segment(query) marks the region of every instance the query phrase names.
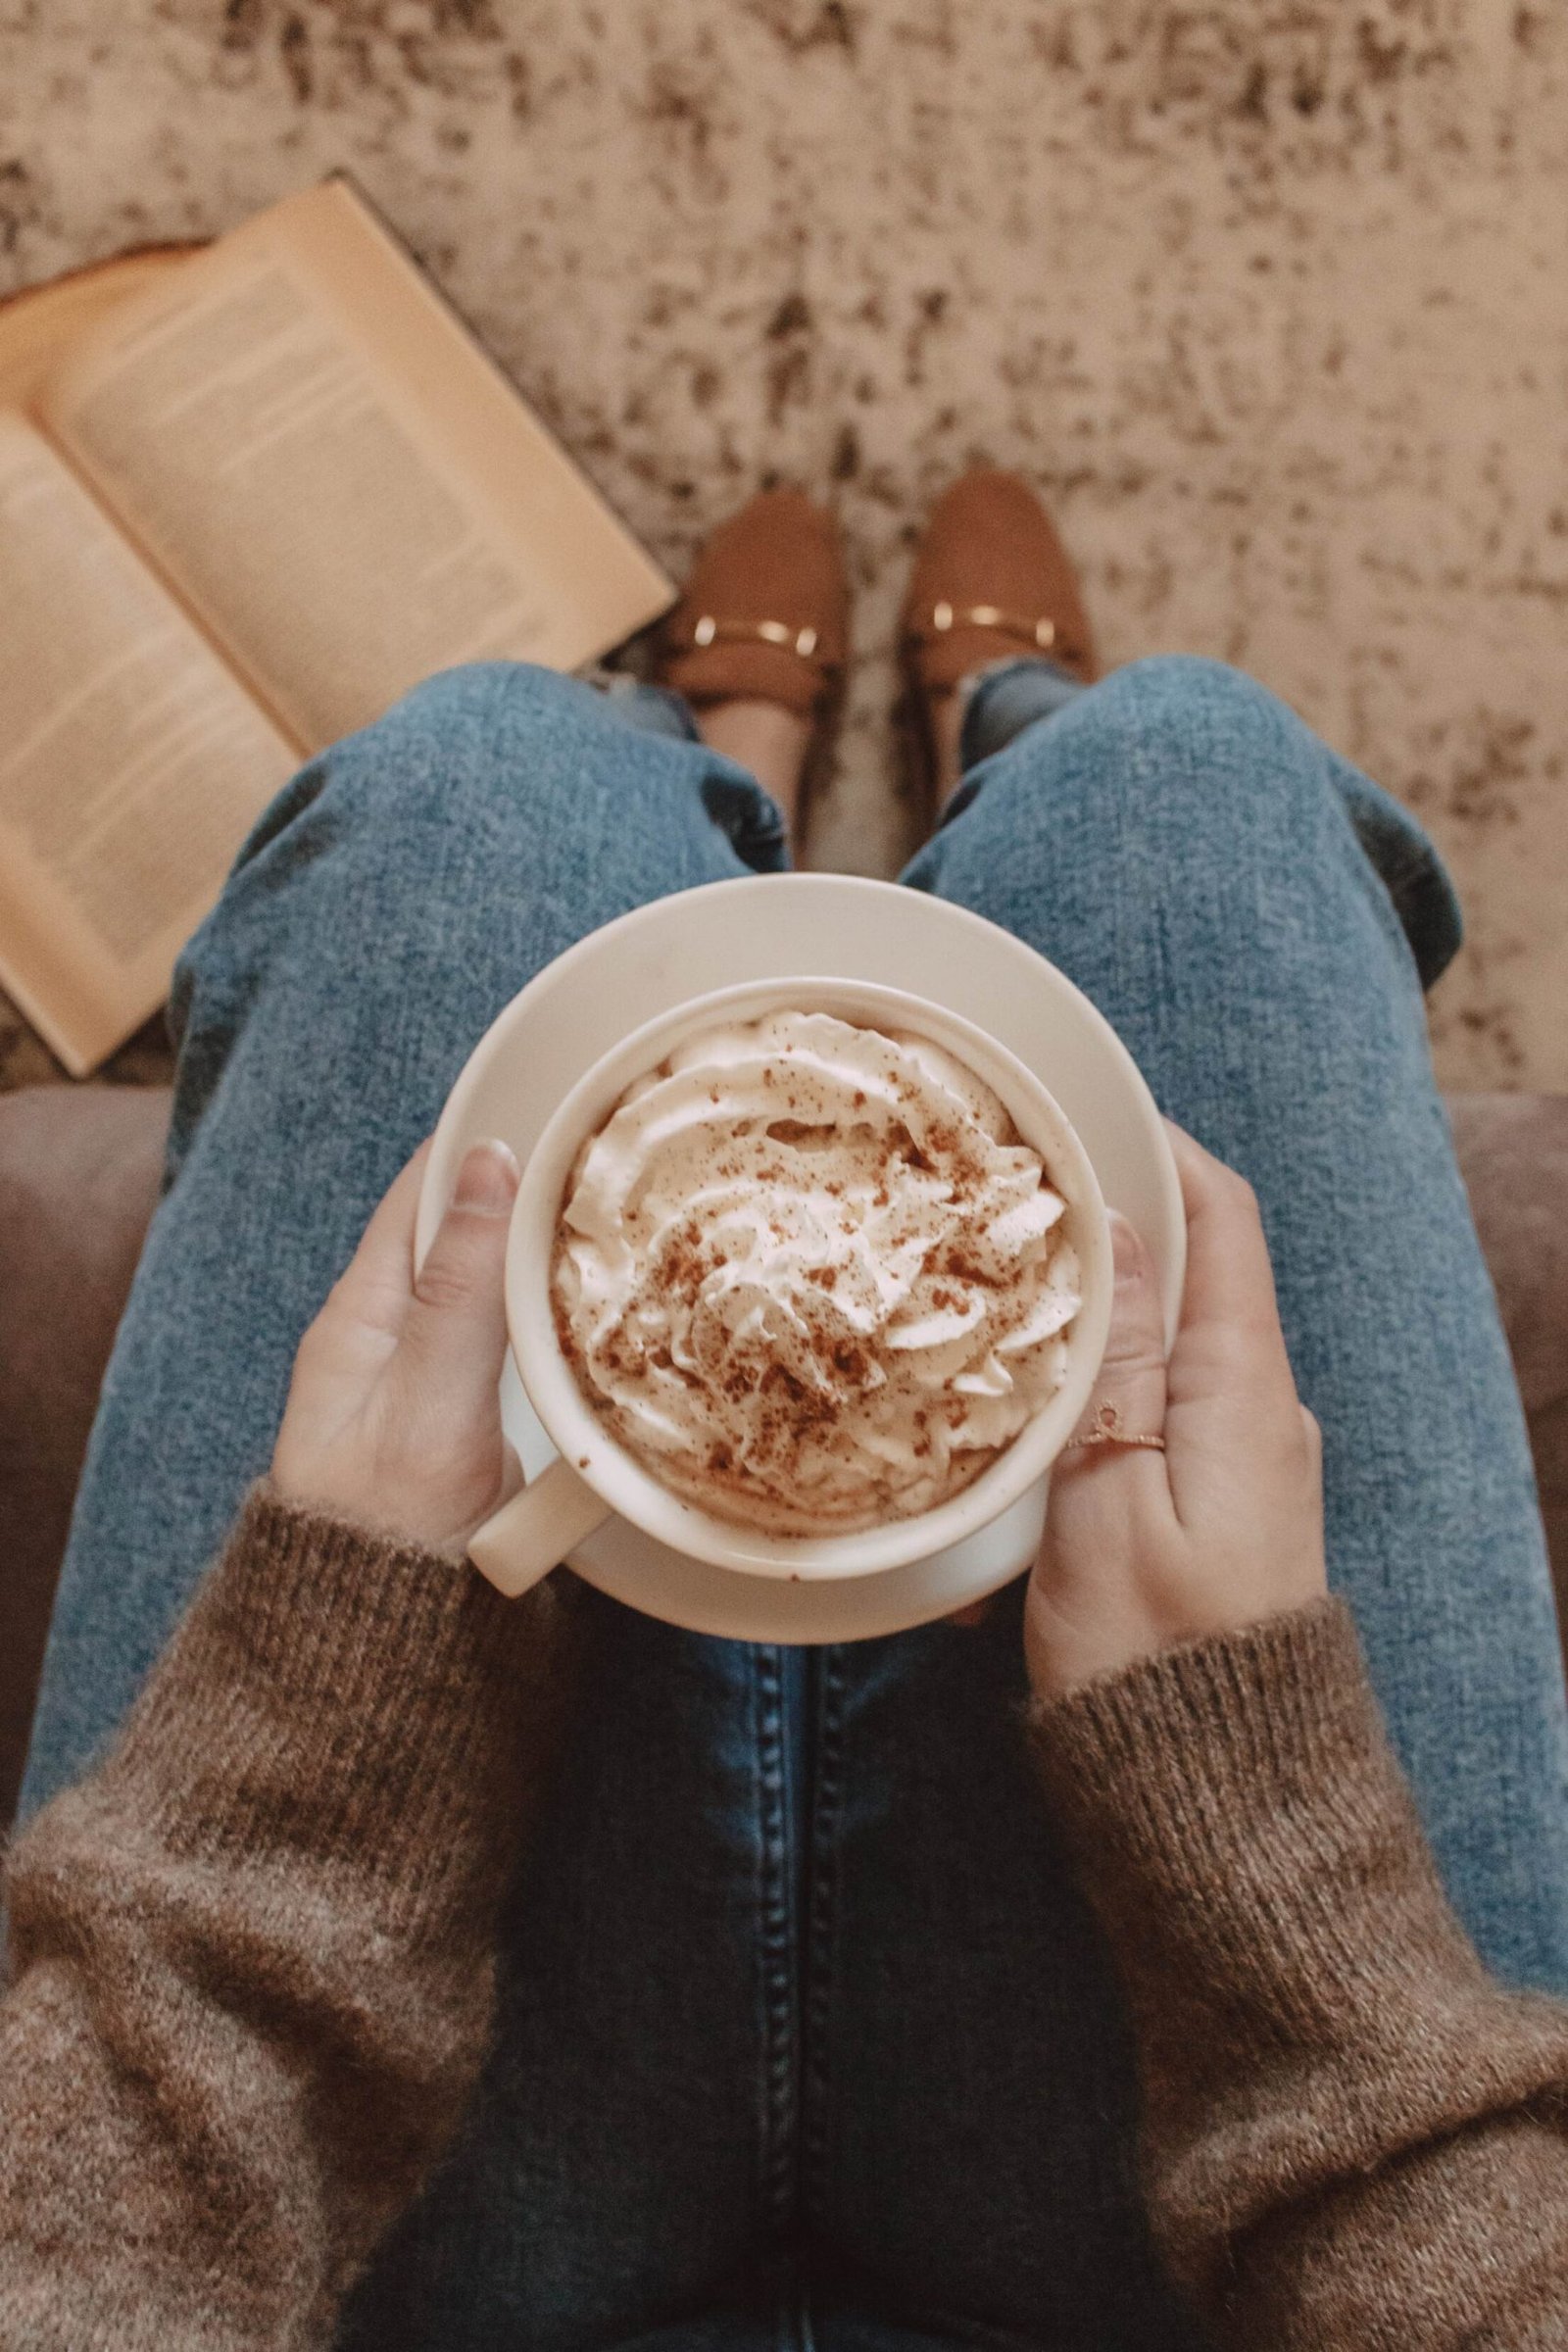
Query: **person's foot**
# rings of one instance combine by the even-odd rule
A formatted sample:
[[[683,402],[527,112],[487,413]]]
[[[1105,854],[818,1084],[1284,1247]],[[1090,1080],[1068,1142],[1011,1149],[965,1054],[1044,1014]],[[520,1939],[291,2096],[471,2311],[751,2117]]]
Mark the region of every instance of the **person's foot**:
[[[834,518],[797,490],[760,492],[711,535],[699,554],[684,592],[662,632],[657,674],[690,703],[704,741],[749,769],[778,802],[794,834],[802,814],[807,774],[824,748],[848,651],[848,586]]]
[[[736,761],[754,775],[779,806],[792,838],[799,834],[806,771],[813,738],[813,721],[781,705],[758,699],[736,699],[714,702],[693,711],[703,741],[719,754]]]
[[[901,623],[901,657],[905,672],[906,708],[931,801],[939,810],[959,782],[964,679],[1000,662],[1038,656],[1084,684],[1098,676],[1097,660],[1073,566],[1037,496],[1020,476],[994,469],[975,469],[951,486],[935,506],[915,556]]]

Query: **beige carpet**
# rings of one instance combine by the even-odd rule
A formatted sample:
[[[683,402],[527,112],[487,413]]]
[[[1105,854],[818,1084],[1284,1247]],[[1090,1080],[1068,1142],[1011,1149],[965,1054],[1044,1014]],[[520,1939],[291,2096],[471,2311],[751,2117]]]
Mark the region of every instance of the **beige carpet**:
[[[133,240],[208,233],[340,163],[355,170],[638,531],[674,564],[706,526],[770,474],[833,486],[856,551],[862,671],[813,862],[890,871],[906,840],[886,781],[889,633],[910,536],[934,490],[972,458],[1023,466],[1045,487],[1079,557],[1108,657],[1181,647],[1245,663],[1431,821],[1463,885],[1471,943],[1433,1005],[1440,1063],[1450,1084],[1568,1087],[1568,857],[1562,813],[1568,692],[1568,10],[1492,0],[1223,0],[1189,8],[1127,0],[12,0],[0,10],[0,285],[21,284]],[[0,1037],[4,1080],[45,1074],[48,1056],[11,1020]],[[128,1077],[158,1064],[156,1038],[115,1065]]]

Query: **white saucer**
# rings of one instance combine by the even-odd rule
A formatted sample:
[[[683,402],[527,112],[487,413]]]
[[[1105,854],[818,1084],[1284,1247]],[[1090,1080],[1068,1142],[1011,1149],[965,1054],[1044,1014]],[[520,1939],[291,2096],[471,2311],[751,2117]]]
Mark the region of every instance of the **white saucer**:
[[[505,1008],[473,1051],[440,1116],[417,1209],[416,1251],[422,1257],[449,1198],[462,1154],[475,1141],[501,1136],[524,1162],[556,1103],[591,1063],[645,1020],[695,996],[735,982],[809,973],[893,985],[936,1000],[984,1028],[1039,1074],[1072,1122],[1094,1162],[1107,1204],[1124,1212],[1148,1242],[1158,1273],[1168,1333],[1174,1333],[1185,1267],[1185,1222],[1176,1171],[1156,1107],[1141,1074],[1108,1023],[1059,970],[1008,933],[942,900],[893,884],[834,874],[744,877],[658,900],[595,932],[547,967]],[[940,1558],[830,1585],[748,1576],[688,1559],[614,1519],[587,1540],[569,1563],[588,1583],[644,1611],[700,1632],[760,1642],[818,1642],[865,1638],[936,1619],[1005,1581],[965,1545]],[[505,1427],[530,1479],[554,1456],[509,1357],[501,1389]]]

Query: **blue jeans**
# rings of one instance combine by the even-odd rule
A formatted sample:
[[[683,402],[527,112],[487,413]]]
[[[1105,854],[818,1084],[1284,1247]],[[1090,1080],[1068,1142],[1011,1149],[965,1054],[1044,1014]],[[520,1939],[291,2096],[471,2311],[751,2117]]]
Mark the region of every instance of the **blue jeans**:
[[[987,1622],[808,1652],[703,1640],[600,1601],[593,1682],[552,1803],[508,1907],[497,2043],[457,2150],[358,2290],[343,2340],[368,2352],[651,2345],[906,2352],[936,2344],[1170,2352],[1197,2342],[1150,2254],[1132,2173],[1135,2085],[1112,1974],[1021,1763],[1014,1713],[1021,1670],[1016,1587]],[[1126,668],[998,750],[906,878],[1008,926],[1065,967],[1119,1028],[1166,1109],[1253,1180],[1264,1208],[1296,1373],[1324,1429],[1330,1550],[1453,1897],[1488,1958],[1509,1979],[1568,1990],[1568,1740],[1552,1606],[1518,1398],[1429,1065],[1420,981],[1455,944],[1452,894],[1418,827],[1259,687],[1215,665],[1168,659]],[[653,896],[734,875],[776,856],[776,811],[745,773],[673,731],[632,733],[614,705],[557,675],[498,663],[440,676],[301,772],[263,819],[181,964],[173,1008],[181,1045],[169,1176],[107,1378],[64,1573],[26,1788],[29,1807],[79,1770],[122,1711],[272,1444],[297,1338],[490,1019],[533,972],[589,930]]]

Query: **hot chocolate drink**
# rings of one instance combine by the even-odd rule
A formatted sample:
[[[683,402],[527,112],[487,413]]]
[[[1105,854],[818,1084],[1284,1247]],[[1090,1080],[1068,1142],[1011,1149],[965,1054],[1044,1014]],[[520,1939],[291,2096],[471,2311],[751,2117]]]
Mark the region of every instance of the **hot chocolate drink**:
[[[1081,1291],[1068,1207],[996,1095],[947,1052],[912,1034],[887,1033],[827,1014],[786,1011],[698,1034],[630,1089],[579,1153],[564,1192],[551,1277],[559,1345],[609,1432],[648,1472],[703,1510],[777,1537],[838,1536],[929,1510],[962,1491],[1004,1450],[1059,1387]]]

